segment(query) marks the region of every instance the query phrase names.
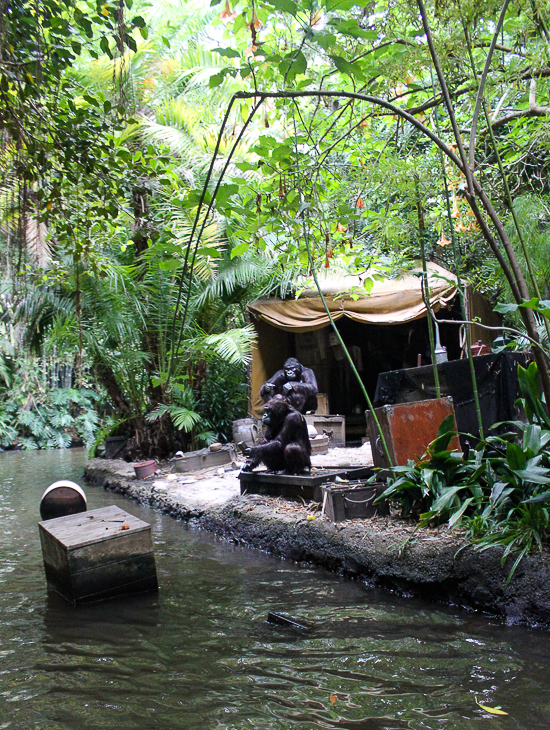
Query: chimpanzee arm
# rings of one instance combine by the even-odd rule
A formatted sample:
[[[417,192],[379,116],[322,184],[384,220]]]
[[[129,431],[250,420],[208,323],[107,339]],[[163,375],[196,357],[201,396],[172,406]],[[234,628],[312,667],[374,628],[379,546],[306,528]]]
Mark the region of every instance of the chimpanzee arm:
[[[269,399],[278,394],[282,394],[282,386],[286,379],[285,373],[282,369],[278,371],[269,379],[262,386],[260,390],[260,395],[264,402]],[[266,388],[266,384],[272,384],[276,387],[274,389]]]
[[[249,472],[258,466],[263,462],[270,470],[277,471],[285,468],[284,455],[284,445],[277,439],[272,440],[251,448],[250,455],[242,471]]]
[[[317,396],[318,392],[318,387],[315,375],[312,369],[303,367],[301,381],[299,382],[292,382],[292,389],[297,392],[302,394],[307,397]]]

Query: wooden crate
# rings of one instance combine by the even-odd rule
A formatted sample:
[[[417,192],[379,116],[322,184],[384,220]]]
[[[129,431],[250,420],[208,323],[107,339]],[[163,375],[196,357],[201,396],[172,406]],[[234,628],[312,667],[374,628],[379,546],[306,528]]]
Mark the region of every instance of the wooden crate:
[[[319,434],[323,434],[326,430],[329,434],[330,446],[345,446],[346,436],[345,416],[335,415],[327,415],[313,414],[305,416],[307,425],[313,425],[317,430]]]
[[[46,576],[48,586],[74,605],[85,602],[93,602],[124,595],[157,590],[158,584],[150,525],[115,505],[99,509],[40,522],[39,530]]]
[[[340,485],[331,484],[322,486],[324,511],[328,518],[335,522],[353,519],[362,519],[374,516],[384,516],[389,514],[389,508],[387,503],[383,502],[377,505],[373,504],[374,500],[387,488],[382,484],[365,485],[363,481],[354,484]]]
[[[322,485],[330,482],[334,482],[337,476],[343,479],[367,479],[374,473],[370,467],[335,467],[315,470],[310,474],[290,475],[265,472],[240,472],[239,477],[241,494],[256,494],[293,499],[302,499],[306,501],[322,501]]]
[[[186,473],[192,471],[226,465],[236,459],[235,447],[231,444],[223,446],[220,450],[212,452],[207,448],[198,451],[190,452],[179,458],[176,458],[173,463],[173,471],[179,473]]]
[[[385,406],[375,409],[375,411],[385,437],[392,465],[407,465],[408,460],[412,460],[417,456],[422,456],[430,442],[436,438],[438,429],[443,420],[450,414],[454,414],[454,410],[452,398],[451,397]],[[386,457],[380,442],[380,437],[371,412],[366,410],[369,435],[375,467],[385,468],[388,466]],[[457,435],[451,442],[449,448],[453,450],[461,450]]]

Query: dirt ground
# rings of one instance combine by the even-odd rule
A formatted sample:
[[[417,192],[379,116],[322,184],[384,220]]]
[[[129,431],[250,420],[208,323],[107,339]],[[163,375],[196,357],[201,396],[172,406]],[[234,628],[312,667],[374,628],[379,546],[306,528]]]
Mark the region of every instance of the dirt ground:
[[[244,461],[220,467],[215,467],[182,474],[173,472],[173,463],[167,462],[160,465],[154,477],[150,477],[142,481],[150,487],[152,492],[158,495],[165,494],[175,499],[191,502],[195,508],[219,506],[240,494],[240,486],[238,475]],[[348,447],[330,448],[327,454],[312,456],[312,467],[351,466],[368,466],[372,464],[370,445],[368,443],[359,448]],[[134,479],[133,464],[114,459],[116,466],[116,473],[125,478]]]

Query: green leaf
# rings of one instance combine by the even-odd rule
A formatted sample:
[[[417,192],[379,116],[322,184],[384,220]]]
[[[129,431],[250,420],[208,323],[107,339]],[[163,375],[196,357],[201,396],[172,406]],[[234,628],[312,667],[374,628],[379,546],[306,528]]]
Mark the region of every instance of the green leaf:
[[[474,497],[470,497],[465,500],[462,504],[460,508],[455,512],[453,514],[449,519],[448,523],[450,528],[455,526],[474,499]]]
[[[305,73],[307,66],[307,60],[302,51],[297,52],[293,51],[286,55],[280,63],[279,66],[279,71],[288,81],[292,81],[298,74]]]
[[[269,0],[266,4],[272,7],[277,10],[289,13],[294,17],[298,14],[298,8],[296,3],[291,0]]]
[[[534,310],[546,317],[550,319],[550,300],[540,300],[534,296],[531,300],[524,300],[520,306],[525,308],[529,308]]]
[[[100,41],[100,47],[103,52],[111,58],[112,58],[112,54],[110,49],[108,40],[106,36],[103,36]]]
[[[220,258],[222,255],[218,249],[214,247],[210,246],[200,247],[197,251],[197,255],[202,256],[208,256],[212,258]]]
[[[374,40],[378,37],[378,33],[375,31],[371,31],[361,28],[356,19],[344,20],[338,18],[329,19],[328,25],[332,26],[338,33],[356,38],[360,38]]]
[[[319,33],[314,33],[313,40],[315,42],[322,48],[325,50],[327,50],[336,44],[337,41],[335,35],[325,32],[317,32]]]
[[[250,246],[250,244],[244,243],[245,242],[238,244],[231,250],[231,259],[236,258],[234,257],[240,256],[247,252]]]
[[[240,58],[241,54],[234,49],[230,48],[217,48],[213,49],[216,54],[217,52],[220,56],[228,58]]]
[[[505,314],[516,312],[520,306],[517,304],[511,304],[499,303],[494,307],[494,311],[498,313]]]
[[[220,185],[216,195],[216,203],[219,205],[224,205],[229,199],[233,195],[239,192],[239,186],[236,184],[230,183],[232,184],[224,184]]]
[[[529,499],[523,501],[523,503],[528,504],[538,503],[545,502],[550,502],[550,491],[548,491],[543,493]]]
[[[181,267],[181,262],[177,259],[170,259],[159,262],[159,269],[163,271],[175,271]]]
[[[520,469],[514,470],[515,474],[525,481],[537,484],[550,484],[550,470],[539,467],[531,467],[527,469]]]
[[[459,486],[455,486],[444,489],[438,499],[434,501],[432,505],[431,510],[436,513],[440,513],[449,507],[452,502],[454,498],[461,490],[466,489],[466,485],[461,485]]]
[[[442,422],[438,428],[437,437],[440,437],[450,432],[454,434],[456,431],[455,417],[454,414],[449,414]]]
[[[126,33],[124,33],[124,41],[128,48],[134,52],[137,52],[137,45],[135,40],[130,34]]]
[[[527,462],[527,457],[519,446],[511,442],[507,444],[506,457],[506,461],[508,465],[513,471],[525,469]]]
[[[209,83],[209,88],[214,88],[222,84],[226,76],[229,75],[234,77],[237,73],[236,69],[227,67],[223,69],[219,72],[210,76]]]
[[[363,78],[363,75],[359,67],[359,66],[353,64],[348,61],[340,56],[335,55],[331,54],[330,57],[338,71],[342,73],[346,74],[354,78],[361,79]]]

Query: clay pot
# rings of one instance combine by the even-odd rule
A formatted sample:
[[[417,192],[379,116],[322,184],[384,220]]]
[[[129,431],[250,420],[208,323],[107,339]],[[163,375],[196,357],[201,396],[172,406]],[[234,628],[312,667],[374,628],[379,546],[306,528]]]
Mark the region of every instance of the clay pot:
[[[134,465],[135,476],[139,479],[143,479],[154,474],[156,470],[157,465],[155,460],[149,460]]]

